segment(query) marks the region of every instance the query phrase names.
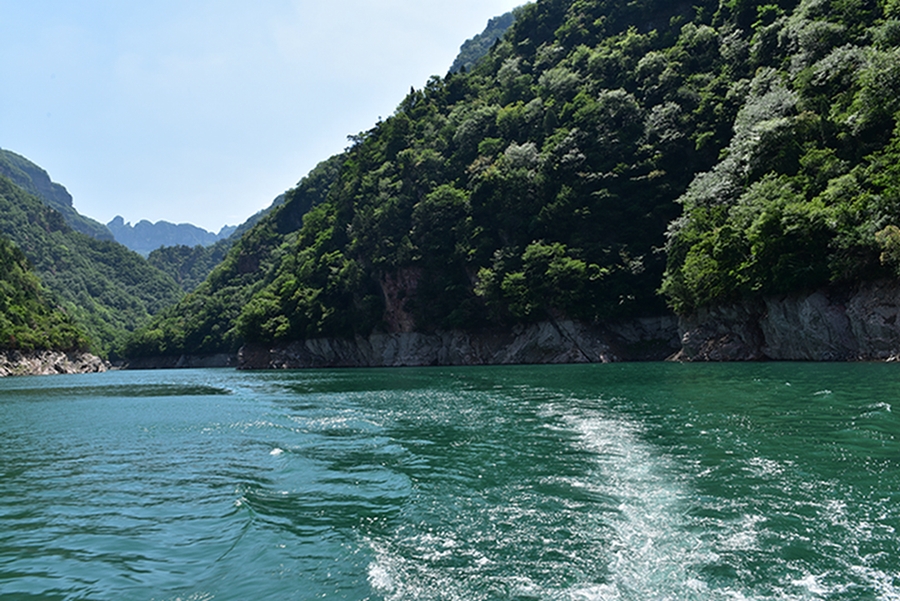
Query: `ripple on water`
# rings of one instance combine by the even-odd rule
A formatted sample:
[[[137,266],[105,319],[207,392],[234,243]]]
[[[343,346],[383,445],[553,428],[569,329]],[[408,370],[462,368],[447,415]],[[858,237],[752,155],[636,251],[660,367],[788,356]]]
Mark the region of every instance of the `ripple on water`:
[[[900,600],[898,432],[891,373],[874,366],[763,366],[618,365],[440,370],[363,370],[247,374],[228,371],[126,373],[44,382],[49,391],[23,391],[23,381],[0,384],[0,597],[60,599],[217,599],[485,600],[890,601]]]

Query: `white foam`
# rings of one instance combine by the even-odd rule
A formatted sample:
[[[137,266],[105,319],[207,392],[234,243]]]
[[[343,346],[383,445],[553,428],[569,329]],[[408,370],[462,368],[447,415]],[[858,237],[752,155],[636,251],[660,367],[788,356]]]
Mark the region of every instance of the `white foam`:
[[[570,412],[565,408],[556,408],[562,418],[579,436],[578,445],[594,454],[597,469],[594,480],[599,493],[618,500],[617,514],[610,520],[614,535],[612,560],[609,566],[612,582],[607,586],[577,591],[573,599],[632,599],[679,600],[689,598],[701,598],[706,585],[691,570],[690,565],[711,559],[713,554],[687,529],[683,518],[689,493],[677,476],[679,466],[642,441],[638,424],[595,411]]]
[[[571,499],[556,498],[558,515],[577,544],[568,547],[542,531],[518,531],[494,541],[482,536],[483,526],[472,527],[474,506],[459,505],[458,523],[451,517],[435,530],[412,525],[388,538],[365,541],[374,555],[367,572],[372,590],[388,601],[422,600],[471,601],[515,596],[562,601],[805,601],[843,595],[860,585],[873,592],[875,601],[900,601],[896,577],[874,568],[874,557],[852,558],[845,564],[856,582],[848,582],[847,573],[823,573],[800,561],[781,565],[788,570],[780,582],[755,590],[738,581],[707,582],[707,569],[769,552],[771,515],[755,504],[699,496],[690,482],[714,469],[700,465],[686,466],[654,444],[643,424],[599,407],[557,402],[546,405],[541,413],[546,428],[570,444],[587,462],[588,470],[544,477],[539,484],[570,487],[579,493]],[[515,544],[515,536],[532,545],[542,537],[561,565],[597,565],[596,571],[587,570],[573,581],[548,582],[525,569],[508,569],[490,551],[490,543]],[[512,490],[506,504],[488,508],[484,529],[490,525],[547,525],[554,520],[533,501],[533,482],[524,482],[520,490]],[[813,486],[807,506],[818,510],[817,521],[855,533],[849,540],[884,538],[865,531],[888,526],[859,519],[841,495],[825,497]],[[739,474],[764,481],[795,482],[798,467],[793,460],[768,458],[762,453],[728,460]],[[699,507],[712,510],[699,518],[693,510]]]
[[[793,586],[801,587],[815,595],[821,596],[835,592],[834,587],[828,587],[822,584],[821,581],[826,575],[820,575],[808,574],[801,578],[792,581]]]
[[[368,579],[371,587],[380,594],[387,595],[393,592],[395,588],[393,579],[388,564],[383,557],[371,563],[368,567]]]

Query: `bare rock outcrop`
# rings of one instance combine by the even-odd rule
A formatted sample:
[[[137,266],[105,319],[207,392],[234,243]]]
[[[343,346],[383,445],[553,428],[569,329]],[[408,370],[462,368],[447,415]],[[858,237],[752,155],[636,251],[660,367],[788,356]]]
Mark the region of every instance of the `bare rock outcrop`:
[[[671,358],[680,361],[749,361],[763,359],[762,348],[764,341],[764,335],[759,326],[759,320],[762,307],[753,303],[743,303],[727,306],[722,306],[700,309],[695,314],[680,318],[681,340],[681,350]]]
[[[766,313],[760,320],[759,325],[766,339],[761,351],[766,358],[779,360],[845,361],[862,358],[859,343],[853,333],[843,296],[825,291],[817,291],[809,295],[772,298],[766,298]]]
[[[900,281],[879,281],[864,283],[849,289],[827,288],[805,294],[771,297],[758,301],[701,310],[680,320],[682,350],[672,359],[689,361],[780,360],[826,361],[867,360],[890,360],[900,358]]]
[[[14,351],[0,351],[0,376],[72,374],[106,372],[109,368],[109,363],[94,355],[86,352],[32,351]]]
[[[846,304],[846,313],[850,323],[850,330],[858,345],[858,356],[874,360],[897,360],[900,355],[900,281],[880,281],[867,286],[864,293],[854,295]]]

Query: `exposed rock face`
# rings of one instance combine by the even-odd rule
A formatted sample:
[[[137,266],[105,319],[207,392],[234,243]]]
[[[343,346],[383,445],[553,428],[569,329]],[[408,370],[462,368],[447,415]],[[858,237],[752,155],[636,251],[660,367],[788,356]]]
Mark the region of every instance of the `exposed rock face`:
[[[862,284],[851,290],[825,289],[809,294],[767,298],[763,301],[702,310],[680,321],[683,349],[673,358],[680,360],[720,361],[761,359],[820,361],[861,360],[887,360],[900,358],[900,281],[881,281]]]
[[[854,295],[846,305],[846,313],[849,320],[852,334],[859,346],[858,351],[861,356],[877,360],[897,359],[900,354],[900,281],[882,281],[870,285],[863,294]]]
[[[860,345],[853,333],[846,306],[840,297],[831,296],[821,290],[807,296],[771,298],[766,299],[766,313],[759,322],[766,341],[761,351],[768,358],[782,360],[796,359],[822,361],[834,361],[870,358],[860,355]],[[863,320],[868,319],[861,314]]]
[[[440,331],[432,333],[404,332],[358,336],[353,339],[312,339],[279,346],[247,345],[239,352],[239,369],[270,369],[287,368],[524,364],[608,362],[629,359],[662,359],[676,350],[678,343],[676,320],[670,316],[633,321],[600,328],[571,321],[543,322],[514,328],[508,331],[484,332]]]
[[[764,359],[761,349],[764,343],[764,336],[759,326],[759,318],[764,308],[750,303],[701,309],[691,316],[681,317],[679,325],[681,332],[681,350],[671,359],[690,361],[743,361]]]
[[[394,273],[385,274],[380,282],[385,303],[384,320],[390,332],[412,332],[415,327],[415,317],[407,311],[405,306],[406,300],[415,296],[422,274],[419,268],[406,268]]]
[[[106,372],[110,366],[107,362],[92,354],[84,352],[65,353],[57,351],[1,351],[0,356],[0,376],[72,374]]]

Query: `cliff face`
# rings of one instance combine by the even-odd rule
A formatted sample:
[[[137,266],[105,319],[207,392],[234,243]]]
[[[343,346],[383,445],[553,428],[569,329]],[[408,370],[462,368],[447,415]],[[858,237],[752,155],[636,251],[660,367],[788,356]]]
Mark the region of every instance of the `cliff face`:
[[[863,360],[897,360],[900,356],[900,281],[880,281],[861,284],[851,289],[820,289],[810,294],[770,297],[761,301],[702,310],[680,320],[682,350],[673,358],[688,361],[731,361],[768,359],[779,360],[828,361]]]
[[[245,345],[239,353],[239,369],[253,369],[461,365],[578,363],[662,359],[676,350],[678,343],[676,321],[672,316],[628,321],[603,328],[596,328],[572,321],[544,322],[514,328],[508,331],[485,332],[441,331],[432,333],[400,332],[347,339],[323,338],[295,342],[283,346]]]

